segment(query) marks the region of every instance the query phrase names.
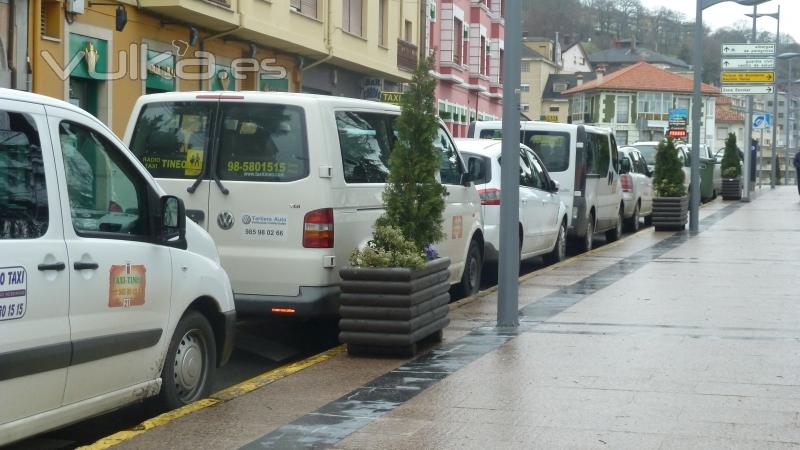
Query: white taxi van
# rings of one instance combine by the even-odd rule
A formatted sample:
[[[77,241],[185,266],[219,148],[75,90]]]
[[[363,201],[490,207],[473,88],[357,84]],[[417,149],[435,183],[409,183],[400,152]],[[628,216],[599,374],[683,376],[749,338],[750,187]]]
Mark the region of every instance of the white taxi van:
[[[231,278],[238,313],[300,317],[337,316],[340,277],[337,269],[347,264],[351,252],[371,239],[374,222],[384,211],[383,199],[389,155],[397,138],[394,123],[401,110],[395,105],[347,98],[276,92],[182,92],[141,96],[133,110],[123,140],[168,193],[181,197],[186,203],[188,216],[208,231],[219,248],[222,263]],[[440,180],[447,190],[443,229],[446,236],[437,246],[440,255],[451,258],[450,281],[468,295],[479,290],[483,242],[480,198],[446,128],[441,124],[434,144],[441,152]]]
[[[213,241],[200,227],[186,221],[182,200],[165,194],[112,132],[91,115],[61,100],[0,88],[0,406],[0,446],[156,395],[171,409],[207,396],[216,367],[226,362],[232,350],[235,313],[230,282],[220,264]]]

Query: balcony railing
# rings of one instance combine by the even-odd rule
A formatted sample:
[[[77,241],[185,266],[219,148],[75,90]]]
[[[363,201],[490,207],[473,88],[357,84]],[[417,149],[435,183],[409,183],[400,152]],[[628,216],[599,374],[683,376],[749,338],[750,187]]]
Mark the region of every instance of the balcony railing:
[[[416,70],[418,66],[418,47],[408,42],[398,38],[397,63],[398,68],[410,71]]]

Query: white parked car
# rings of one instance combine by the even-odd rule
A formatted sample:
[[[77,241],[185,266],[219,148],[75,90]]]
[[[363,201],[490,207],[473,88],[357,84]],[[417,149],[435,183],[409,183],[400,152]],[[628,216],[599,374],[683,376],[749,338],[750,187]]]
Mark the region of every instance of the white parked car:
[[[568,212],[568,236],[580,250],[592,250],[594,237],[595,232],[605,232],[607,241],[613,241],[621,237],[623,225],[623,213],[622,192],[620,187],[618,150],[613,133],[607,129],[591,126],[532,121],[522,121],[519,126],[521,143],[529,147],[541,158],[550,176],[560,184],[559,192]],[[471,123],[468,133],[469,137],[498,139],[502,137],[502,121],[479,121]]]
[[[186,221],[183,203],[177,197],[166,195],[143,167],[108,128],[86,112],[61,100],[0,88],[0,344],[0,446],[156,395],[171,409],[197,400],[209,394],[216,366],[226,363],[232,351],[235,315],[231,284],[220,264],[214,243],[203,229]]]
[[[525,259],[541,255],[550,263],[558,262],[566,258],[567,211],[558,193],[558,183],[550,178],[540,159],[526,146],[520,144],[519,216],[520,258]],[[456,144],[467,165],[481,197],[485,236],[485,260],[491,262],[497,261],[499,248],[501,165],[502,142],[497,140],[477,139],[457,139]]]
[[[372,237],[374,221],[384,213],[383,193],[388,172],[388,159],[396,139],[394,124],[401,110],[395,105],[339,97],[270,92],[182,92],[141,96],[134,108],[123,139],[166,191],[185,200],[189,216],[209,232],[219,248],[222,263],[231,278],[238,313],[303,317],[338,315],[340,287],[339,267],[346,265],[353,250],[366,244]],[[441,151],[440,179],[447,189],[443,241],[437,244],[440,255],[451,258],[450,281],[468,295],[479,289],[483,243],[480,198],[443,123],[433,144]]]
[[[629,231],[638,231],[641,217],[647,225],[651,224],[653,191],[652,186],[652,173],[647,166],[646,162],[640,152],[635,147],[622,147],[619,149],[621,172],[620,178],[623,196],[625,224]]]

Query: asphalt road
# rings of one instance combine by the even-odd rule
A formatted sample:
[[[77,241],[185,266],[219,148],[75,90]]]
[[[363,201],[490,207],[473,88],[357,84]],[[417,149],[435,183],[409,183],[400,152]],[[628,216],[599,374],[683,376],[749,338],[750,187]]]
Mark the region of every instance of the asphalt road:
[[[213,391],[219,390],[281,366],[303,359],[338,345],[337,336],[338,330],[335,321],[298,321],[282,319],[256,320],[244,320],[238,324],[236,347],[229,364],[218,370]],[[93,443],[97,440],[119,431],[134,427],[143,421],[164,412],[151,402],[137,404],[17,443],[8,449],[66,450]],[[486,265],[483,272],[481,289],[487,289],[497,284],[497,266]],[[520,275],[531,273],[546,266],[539,257],[521,262]],[[595,247],[606,244],[602,233],[595,236]],[[452,301],[460,299],[454,295]]]

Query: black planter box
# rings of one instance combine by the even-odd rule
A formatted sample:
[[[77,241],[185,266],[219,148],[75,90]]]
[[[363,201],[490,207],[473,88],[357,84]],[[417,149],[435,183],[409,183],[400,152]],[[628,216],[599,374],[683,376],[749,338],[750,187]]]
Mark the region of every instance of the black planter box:
[[[722,179],[722,196],[723,200],[737,200],[741,199],[741,183],[740,179]]]
[[[347,345],[350,354],[383,354],[388,355],[415,354],[418,342],[429,337],[441,340],[442,331],[449,323],[449,258],[439,258],[427,263],[422,269],[416,270],[405,268],[375,268],[347,267],[340,270],[341,282],[339,341]]]
[[[681,197],[654,197],[653,204],[652,222],[656,231],[663,231],[668,230],[672,231],[685,229],[685,226],[688,221],[688,196],[685,195]]]

